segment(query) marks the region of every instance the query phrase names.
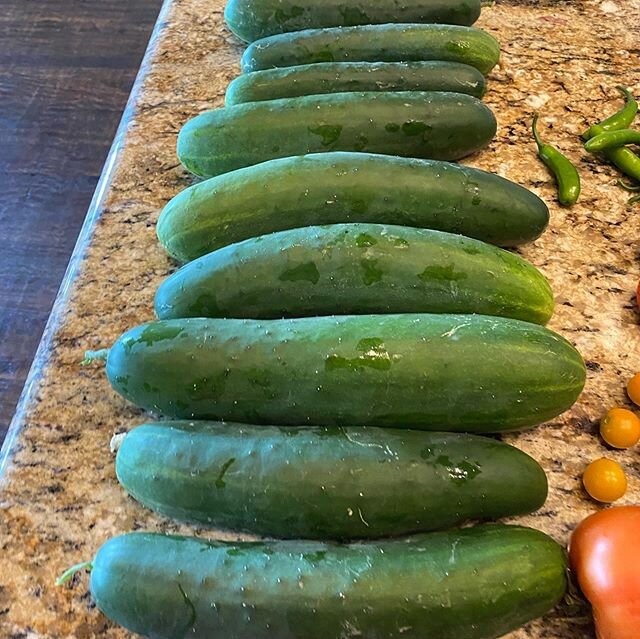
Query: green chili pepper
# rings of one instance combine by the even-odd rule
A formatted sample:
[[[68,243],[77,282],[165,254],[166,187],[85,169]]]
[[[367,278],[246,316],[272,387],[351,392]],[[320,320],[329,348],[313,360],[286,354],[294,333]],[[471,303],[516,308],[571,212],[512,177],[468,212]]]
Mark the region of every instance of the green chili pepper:
[[[584,144],[584,148],[591,153],[596,153],[630,144],[636,144],[640,143],[640,131],[631,129],[614,130],[606,131],[597,135],[590,139]]]
[[[580,178],[577,170],[570,160],[559,151],[550,145],[541,142],[537,130],[537,126],[538,114],[535,113],[532,124],[532,130],[534,138],[538,148],[538,156],[543,162],[554,174],[558,187],[558,201],[564,206],[570,206],[576,202],[580,193]]]
[[[640,157],[634,153],[629,149],[625,147],[620,147],[615,149],[610,149],[604,152],[605,157],[621,171],[626,175],[640,182]]]
[[[626,98],[625,106],[620,111],[599,123],[591,127],[583,134],[583,138],[588,139],[606,132],[626,128],[631,124],[638,110],[638,104],[629,90],[621,85],[616,87]],[[635,180],[640,181],[640,157],[628,148],[624,147],[612,148],[603,151],[605,158],[625,174]]]
[[[617,147],[619,148],[609,149],[604,152],[605,157],[621,171],[630,178],[640,182],[640,157],[634,153],[629,149],[625,147]]]
[[[627,201],[627,205],[630,206],[638,202],[640,202],[640,195],[639,195],[632,197]]]
[[[582,134],[583,140],[588,140],[606,131],[615,130],[626,128],[632,123],[638,111],[638,104],[628,88],[621,86],[616,87],[625,97],[625,105],[621,110],[597,124],[593,125]]]

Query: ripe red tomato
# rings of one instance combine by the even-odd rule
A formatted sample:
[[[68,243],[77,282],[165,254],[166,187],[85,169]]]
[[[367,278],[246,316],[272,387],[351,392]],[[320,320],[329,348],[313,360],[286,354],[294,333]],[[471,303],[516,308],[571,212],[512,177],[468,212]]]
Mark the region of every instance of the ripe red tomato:
[[[592,605],[598,639],[638,639],[640,630],[640,506],[624,506],[606,509],[588,517],[580,523],[572,535],[569,550],[571,566],[578,579],[579,586]]]

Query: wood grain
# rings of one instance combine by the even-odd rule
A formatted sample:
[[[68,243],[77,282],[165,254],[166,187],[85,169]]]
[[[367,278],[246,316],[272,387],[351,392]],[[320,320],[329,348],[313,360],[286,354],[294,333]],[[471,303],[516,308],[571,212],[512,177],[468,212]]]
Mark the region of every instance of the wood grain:
[[[0,443],[4,437],[50,309],[60,283],[160,6],[160,0],[111,0],[101,3],[87,0],[4,0],[0,17],[0,137],[3,146],[0,156],[0,333]]]

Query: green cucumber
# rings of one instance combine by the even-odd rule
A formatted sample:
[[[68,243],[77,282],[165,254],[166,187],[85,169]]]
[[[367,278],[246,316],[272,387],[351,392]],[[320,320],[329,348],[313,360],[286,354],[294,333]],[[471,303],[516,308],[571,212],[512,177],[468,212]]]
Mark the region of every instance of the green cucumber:
[[[565,594],[567,562],[563,548],[544,533],[525,527],[487,524],[471,528],[423,534],[406,539],[342,545],[308,541],[225,542],[147,533],[131,533],[110,539],[101,547],[92,563],[90,590],[95,603],[109,618],[134,632],[156,639],[332,639],[343,638],[426,639],[494,639],[550,611]]]
[[[312,64],[263,70],[241,75],[232,81],[227,88],[225,100],[227,106],[250,102],[302,96],[344,92],[375,91],[439,91],[463,93],[482,98],[486,84],[484,76],[472,66],[451,62],[427,61],[428,62],[351,63],[345,62]]]
[[[481,149],[492,140],[496,131],[496,120],[491,110],[475,97],[459,93],[414,91],[410,92],[371,92],[341,93],[298,97],[243,104],[202,113],[185,124],[178,135],[177,151],[179,159],[188,170],[201,177],[209,177],[276,158],[329,151],[358,151],[443,160],[457,160]]]
[[[106,369],[112,388],[137,405],[175,418],[222,419],[247,423],[285,425],[369,425],[452,431],[494,432],[529,427],[559,415],[575,402],[585,382],[585,366],[578,352],[565,339],[541,326],[516,320],[475,315],[402,315],[331,316],[282,320],[250,320],[194,318],[151,322],[124,333],[109,351]]]
[[[117,451],[116,476],[127,491],[144,505],[170,517],[226,529],[276,537],[330,539],[371,538],[448,528],[471,519],[492,519],[531,512],[541,507],[547,496],[547,481],[543,470],[531,457],[511,446],[489,438],[455,433],[432,433],[400,429],[325,427],[278,427],[195,421],[147,423],[128,432]]]
[[[549,211],[544,202],[530,191],[496,175],[476,169],[450,163],[371,154],[332,152],[278,159],[222,175],[196,184],[182,191],[167,204],[158,221],[157,232],[160,242],[171,255],[181,261],[189,261],[220,247],[256,236],[298,227],[348,222],[384,223],[434,229],[464,235],[502,246],[514,246],[535,240],[548,225]]]
[[[553,313],[554,299],[549,283],[536,268],[518,256],[488,244],[458,235],[408,227],[372,224],[340,224],[293,229],[258,237],[219,249],[184,266],[161,284],[155,296],[155,310],[160,319],[195,317],[273,318],[341,314],[392,313],[472,313],[510,317],[545,325]]]
[[[430,24],[379,24],[372,25],[318,29],[309,29],[297,32],[270,36],[257,41],[247,47],[241,59],[241,68],[244,73],[277,67],[285,67],[322,62],[400,62],[435,60],[456,62],[473,66],[486,76],[498,62],[500,54],[500,44],[490,35],[483,30],[471,27]]]
[[[480,17],[481,5],[480,0],[403,0],[402,4],[388,0],[332,0],[248,0],[229,0],[224,11],[225,21],[232,32],[247,43],[266,36],[311,28],[328,27],[339,27],[400,22],[405,23],[435,23],[471,25]]]

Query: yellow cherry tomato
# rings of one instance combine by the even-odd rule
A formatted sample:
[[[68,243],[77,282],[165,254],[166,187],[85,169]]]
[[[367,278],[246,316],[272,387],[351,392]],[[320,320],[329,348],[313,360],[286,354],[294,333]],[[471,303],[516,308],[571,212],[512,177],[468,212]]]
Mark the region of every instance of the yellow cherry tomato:
[[[588,465],[583,474],[583,483],[586,490],[591,497],[599,502],[609,503],[613,502],[620,498],[625,494],[627,487],[627,480],[623,469],[618,463],[610,459],[604,458],[600,458]]]
[[[640,406],[640,373],[636,373],[629,381],[627,385],[627,393],[629,397],[633,403]]]
[[[640,439],[640,419],[636,414],[629,410],[622,408],[611,408],[601,421],[600,428],[600,434],[606,443],[615,448],[628,448],[635,445]]]

